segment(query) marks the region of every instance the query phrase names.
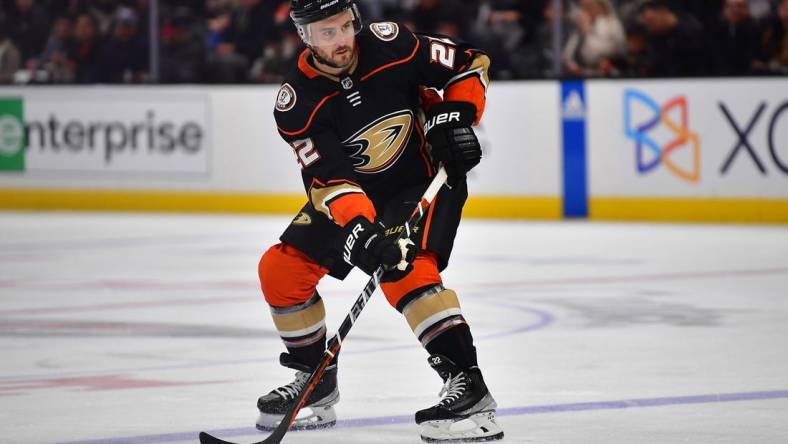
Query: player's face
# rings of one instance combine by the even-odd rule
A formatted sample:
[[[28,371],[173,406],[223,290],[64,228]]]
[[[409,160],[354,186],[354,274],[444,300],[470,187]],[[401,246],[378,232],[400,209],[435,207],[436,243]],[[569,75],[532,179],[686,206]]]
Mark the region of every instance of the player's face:
[[[355,31],[353,23],[353,14],[350,9],[329,18],[310,24],[311,44],[312,48],[317,51],[319,56],[323,59],[329,62],[336,68],[345,68],[351,65],[353,61],[355,52]]]

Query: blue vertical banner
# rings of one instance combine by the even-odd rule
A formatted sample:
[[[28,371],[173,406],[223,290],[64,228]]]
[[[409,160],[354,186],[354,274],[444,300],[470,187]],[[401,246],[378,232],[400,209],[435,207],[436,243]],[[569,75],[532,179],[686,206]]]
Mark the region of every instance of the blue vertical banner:
[[[586,153],[586,102],[585,85],[583,81],[561,81],[561,103],[563,158],[563,213],[566,218],[583,218],[588,216],[587,158]]]

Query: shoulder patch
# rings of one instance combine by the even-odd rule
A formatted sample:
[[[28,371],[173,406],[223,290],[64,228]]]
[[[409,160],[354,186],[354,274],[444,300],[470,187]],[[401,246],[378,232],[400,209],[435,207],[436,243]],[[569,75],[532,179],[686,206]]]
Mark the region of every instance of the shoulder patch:
[[[292,222],[293,225],[310,225],[312,222],[310,215],[305,212],[300,212],[294,219]]]
[[[276,109],[281,112],[285,112],[291,110],[294,106],[296,102],[297,97],[295,91],[292,86],[288,83],[284,83],[281,87],[277,95]]]
[[[379,22],[370,24],[370,29],[377,38],[384,41],[391,41],[395,39],[398,35],[399,31],[399,27],[396,23],[390,22]]]

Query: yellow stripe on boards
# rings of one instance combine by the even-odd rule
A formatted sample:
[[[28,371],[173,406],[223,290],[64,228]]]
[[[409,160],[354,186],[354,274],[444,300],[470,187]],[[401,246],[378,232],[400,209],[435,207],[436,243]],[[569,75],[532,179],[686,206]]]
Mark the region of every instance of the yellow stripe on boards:
[[[22,210],[83,210],[116,211],[175,212],[233,213],[253,213],[296,214],[306,202],[306,197],[300,195],[249,193],[235,193],[147,191],[131,190],[127,191],[111,190],[64,190],[0,189],[0,208]]]
[[[306,202],[306,196],[301,194],[227,193],[175,191],[45,189],[0,188],[0,209],[13,210],[62,210],[231,213],[274,214],[295,215]],[[686,222],[783,223],[788,223],[788,200],[774,199],[736,199],[724,198],[710,199],[630,197],[590,197],[589,202],[589,218],[595,220]],[[519,219],[539,219],[556,220],[562,218],[562,200],[558,197],[528,196],[495,196],[484,195],[469,197],[463,212],[463,218]]]
[[[560,197],[524,196],[473,196],[468,199],[463,210],[463,217],[476,218],[515,219],[562,219],[562,201]]]
[[[306,202],[306,196],[297,194],[231,193],[176,191],[107,190],[0,189],[0,209],[27,210],[80,210],[113,211],[178,212],[290,214],[296,214]],[[463,217],[476,218],[529,219],[561,219],[561,200],[557,197],[525,197],[475,196],[469,198],[463,212]]]
[[[744,223],[788,223],[788,200],[768,199],[731,199],[727,198],[707,199],[677,198],[651,198],[645,197],[631,198],[609,197],[594,197],[589,200],[589,218],[595,220],[650,221],[673,222],[721,222]]]

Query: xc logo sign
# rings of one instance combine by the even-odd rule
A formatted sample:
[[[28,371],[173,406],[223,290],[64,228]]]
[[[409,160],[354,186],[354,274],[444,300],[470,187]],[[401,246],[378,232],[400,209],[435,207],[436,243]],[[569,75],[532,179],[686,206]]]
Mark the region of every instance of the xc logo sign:
[[[721,102],[719,104],[720,109],[738,138],[736,143],[722,166],[720,171],[722,175],[726,174],[737,157],[739,152],[746,152],[762,175],[767,175],[767,171],[754,146],[751,142],[750,137],[760,119],[768,107],[765,102],[761,102],[755,112],[747,122],[746,125],[742,125],[735,119],[725,103]],[[766,139],[770,155],[774,163],[784,174],[788,174],[788,163],[784,162],[778,155],[777,150],[776,138],[777,126],[784,111],[788,110],[788,101],[781,103],[773,113],[769,121]],[[787,139],[783,138],[783,142]]]

